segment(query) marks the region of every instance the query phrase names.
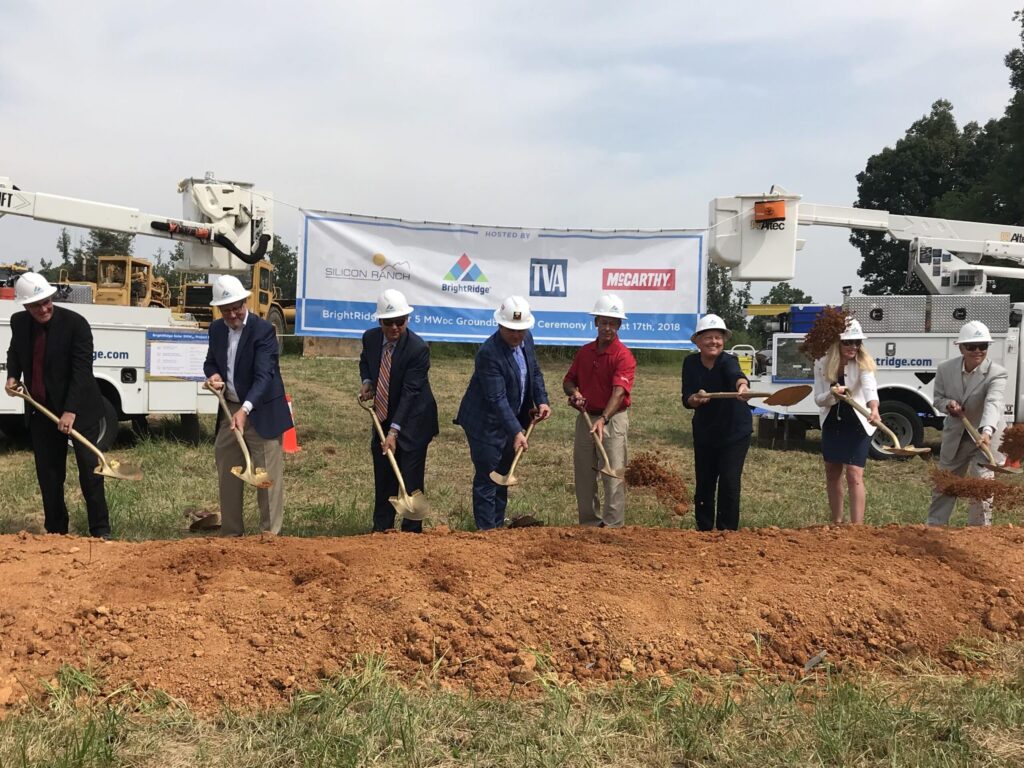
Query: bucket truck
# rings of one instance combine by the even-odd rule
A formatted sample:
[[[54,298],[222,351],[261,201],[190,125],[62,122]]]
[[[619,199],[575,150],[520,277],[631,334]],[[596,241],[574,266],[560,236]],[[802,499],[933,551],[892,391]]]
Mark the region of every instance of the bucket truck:
[[[198,438],[198,413],[216,413],[217,400],[201,388],[207,335],[197,320],[175,314],[152,290],[154,281],[136,280],[135,260],[128,257],[103,257],[93,303],[70,303],[66,305],[89,319],[94,335],[94,371],[104,399],[105,420],[98,445],[104,451],[113,443],[119,420],[143,420],[149,414],[181,414],[187,437]],[[22,190],[5,177],[0,177],[0,215],[24,216],[40,221],[177,240],[185,243],[182,269],[192,272],[237,273],[244,282],[251,278],[250,311],[269,319],[284,333],[285,310],[278,301],[272,282],[272,265],[263,258],[272,239],[272,201],[267,193],[258,192],[249,183],[215,181],[209,173],[205,179],[187,178],[177,186],[183,198],[184,216],[180,219],[145,213],[133,208]],[[23,401],[0,393],[0,431],[19,433],[24,411]],[[0,300],[0,352],[10,344],[9,316],[21,308],[10,300]],[[200,309],[209,314],[208,299]]]
[[[848,296],[843,305],[860,323],[869,337],[868,347],[875,356],[882,418],[904,444],[921,445],[925,425],[940,428],[943,415],[933,406],[933,382],[937,364],[960,353],[953,343],[962,324],[977,319],[989,326],[994,340],[988,355],[1011,373],[1006,390],[1005,421],[1014,423],[1022,409],[1024,362],[1019,352],[1020,321],[1024,303],[1011,303],[1009,296],[988,293],[990,278],[1024,278],[1024,267],[990,265],[994,259],[1024,264],[1024,227],[892,214],[886,211],[807,203],[778,186],[766,193],[715,198],[709,206],[709,258],[731,269],[731,280],[790,280],[795,276],[796,254],[805,244],[798,227],[827,226],[877,231],[908,244],[908,277],[915,274],[929,293],[924,296]],[[754,387],[769,390],[813,379],[812,362],[797,350],[803,333],[777,333],[773,335],[771,365]],[[818,427],[818,410],[810,398],[791,408],[768,408],[781,416],[795,417],[798,431]],[[872,457],[881,459],[883,454],[872,444]]]

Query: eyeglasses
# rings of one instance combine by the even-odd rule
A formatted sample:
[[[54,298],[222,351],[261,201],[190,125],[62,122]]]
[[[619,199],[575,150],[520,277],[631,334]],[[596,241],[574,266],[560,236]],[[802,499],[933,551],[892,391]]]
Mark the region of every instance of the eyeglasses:
[[[221,306],[220,309],[222,315],[232,314],[239,313],[243,312],[246,308],[246,304],[243,302],[236,305],[225,306]]]
[[[855,347],[859,348],[862,344],[862,340],[842,340],[841,343],[844,346]]]
[[[26,309],[36,308],[43,309],[50,307],[53,303],[52,298],[46,298],[30,304],[25,305]]]
[[[407,316],[402,316],[404,317],[381,319],[380,321],[382,325],[392,327],[396,326],[400,327],[404,325],[407,321]]]
[[[970,352],[987,351],[989,344],[987,343],[976,343],[974,344],[961,344],[962,348]]]

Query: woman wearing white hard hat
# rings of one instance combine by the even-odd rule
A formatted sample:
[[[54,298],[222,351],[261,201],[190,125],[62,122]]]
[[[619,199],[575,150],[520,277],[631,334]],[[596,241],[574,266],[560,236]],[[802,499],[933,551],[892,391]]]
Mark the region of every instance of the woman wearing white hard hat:
[[[850,319],[845,330],[824,356],[814,363],[814,399],[819,408],[819,419],[822,435],[821,442],[832,523],[838,525],[844,522],[844,501],[843,478],[845,474],[848,489],[851,524],[863,524],[866,500],[863,476],[871,439],[880,421],[874,359],[863,344],[866,338],[858,321]],[[871,416],[866,418],[848,404],[835,397],[832,387],[869,409]]]
[[[712,399],[701,393],[726,392],[745,393],[750,385],[736,357],[724,351],[724,344],[732,335],[719,315],[707,314],[699,320],[691,339],[700,352],[684,357],[682,369],[682,400],[685,407],[694,410],[692,425],[696,482],[694,505],[695,519],[698,530],[735,530],[739,528],[741,477],[752,431],[751,410],[742,399]]]
[[[934,382],[934,408],[948,413],[943,426],[939,468],[963,476],[993,478],[992,470],[980,466],[979,461],[987,461],[978,450],[979,445],[999,444],[994,438],[1003,429],[1004,393],[1008,377],[1007,369],[987,358],[988,348],[994,342],[987,326],[979,321],[971,321],[962,326],[956,344],[961,354],[938,365]],[[927,518],[928,525],[947,525],[957,500],[934,490]],[[982,500],[972,500],[968,510],[968,526],[991,525],[992,498]],[[966,430],[961,417],[965,417],[982,435],[977,446]],[[1001,460],[1001,454],[996,454],[997,461]]]
[[[535,354],[532,336],[529,331],[535,322],[528,302],[522,296],[509,296],[493,314],[499,329],[482,344],[476,355],[474,372],[463,398],[455,422],[465,430],[474,466],[473,491],[473,512],[476,525],[480,531],[504,527],[508,488],[503,485],[496,485],[489,476],[493,470],[503,475],[509,471],[516,449],[528,449],[525,431],[532,419],[546,420],[551,413],[543,376]]]

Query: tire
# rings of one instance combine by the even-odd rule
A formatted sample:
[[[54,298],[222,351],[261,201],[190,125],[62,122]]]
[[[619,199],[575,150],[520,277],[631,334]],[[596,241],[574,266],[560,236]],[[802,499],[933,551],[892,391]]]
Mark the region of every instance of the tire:
[[[196,414],[184,413],[180,415],[181,436],[181,440],[192,445],[198,445],[201,439],[201,432],[199,416]]]
[[[0,416],[0,430],[10,443],[17,445],[27,445],[29,442],[29,433],[24,414],[13,414],[11,415]]]
[[[284,338],[286,331],[286,327],[283,314],[277,307],[271,307],[268,312],[267,320],[274,326],[277,339],[279,356],[283,354]]]
[[[101,452],[105,452],[112,448],[119,432],[119,423],[117,411],[113,404],[108,400],[106,396],[101,396],[102,406],[102,415],[100,421],[100,430],[96,445]]]
[[[923,439],[924,426],[915,409],[902,401],[881,401],[879,408],[879,412],[883,422],[889,429],[893,431],[903,446],[914,445],[920,445]],[[880,446],[888,445],[888,439],[878,430],[872,440],[869,451],[871,458],[878,460],[895,458],[878,450]]]

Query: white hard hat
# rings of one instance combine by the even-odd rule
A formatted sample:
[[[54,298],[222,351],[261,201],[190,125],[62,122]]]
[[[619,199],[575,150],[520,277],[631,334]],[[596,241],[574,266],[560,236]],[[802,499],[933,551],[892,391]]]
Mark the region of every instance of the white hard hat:
[[[707,314],[698,320],[695,331],[690,338],[691,342],[696,343],[697,336],[706,331],[716,330],[723,333],[725,340],[731,336],[731,332],[727,328],[722,318],[715,314]]]
[[[958,338],[954,343],[958,345],[964,343],[991,343],[992,339],[988,327],[983,323],[979,321],[971,321],[966,323],[961,327]]]
[[[245,289],[239,279],[230,275],[221,275],[216,278],[213,284],[212,291],[212,299],[209,306],[217,307],[235,303],[243,300],[251,295],[251,291]]]
[[[409,306],[404,294],[396,289],[386,289],[379,296],[377,302],[377,309],[374,315],[375,319],[385,319],[408,316],[413,312],[413,308]]]
[[[33,272],[26,272],[19,277],[15,285],[15,300],[22,306],[44,300],[56,293],[57,288],[53,286],[40,274]]]
[[[860,324],[856,319],[849,319],[846,329],[840,336],[840,341],[865,340],[867,337],[864,333]]]
[[[618,296],[610,293],[606,293],[599,297],[590,314],[596,316],[602,316],[623,319],[627,319],[624,308],[624,304]]]
[[[527,330],[533,327],[535,321],[527,301],[522,296],[508,296],[494,313],[494,319],[498,324],[511,330]]]

